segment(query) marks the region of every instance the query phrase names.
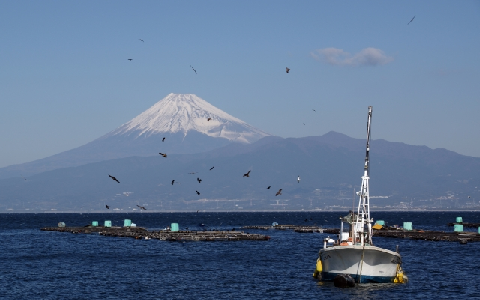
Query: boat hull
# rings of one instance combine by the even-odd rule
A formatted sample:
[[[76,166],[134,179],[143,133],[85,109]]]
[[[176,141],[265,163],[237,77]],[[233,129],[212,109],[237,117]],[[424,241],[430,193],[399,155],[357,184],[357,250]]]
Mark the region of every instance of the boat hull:
[[[382,283],[393,282],[400,267],[401,262],[401,258],[398,253],[385,249],[373,246],[337,246],[329,247],[320,250],[319,255],[322,264],[321,281],[332,281],[338,274],[348,274],[358,283],[371,283],[369,282]]]

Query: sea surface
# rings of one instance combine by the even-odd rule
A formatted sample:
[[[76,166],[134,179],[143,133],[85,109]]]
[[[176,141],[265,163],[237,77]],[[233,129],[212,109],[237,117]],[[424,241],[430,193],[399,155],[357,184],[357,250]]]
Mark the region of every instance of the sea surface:
[[[318,253],[327,234],[313,234],[274,230],[243,230],[247,232],[266,234],[272,238],[268,241],[174,242],[108,237],[92,234],[76,234],[39,231],[43,227],[56,226],[61,220],[68,226],[83,226],[97,220],[101,225],[106,220],[111,220],[114,226],[123,226],[123,219],[130,219],[140,227],[157,231],[178,222],[181,229],[187,227],[191,230],[214,229],[238,229],[245,225],[296,224],[320,225],[324,227],[339,227],[339,217],[348,214],[339,212],[217,213],[200,212],[196,213],[67,214],[0,214],[0,299],[310,299],[480,299],[480,243],[461,244],[452,242],[436,242],[374,237],[376,246],[394,250],[398,244],[403,261],[403,268],[410,279],[407,284],[362,284],[350,289],[335,288],[332,283],[320,283],[312,278]],[[411,221],[414,229],[454,230],[446,224],[455,221],[457,216],[463,217],[464,222],[480,222],[480,212],[371,212],[375,220],[384,220],[390,225]]]

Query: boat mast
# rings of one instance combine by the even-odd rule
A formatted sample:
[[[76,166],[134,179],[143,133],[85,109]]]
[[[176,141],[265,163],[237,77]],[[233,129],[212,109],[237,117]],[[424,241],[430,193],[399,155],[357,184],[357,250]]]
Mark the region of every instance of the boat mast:
[[[367,137],[366,152],[364,168],[364,174],[362,177],[362,181],[361,190],[356,194],[359,195],[359,200],[357,218],[354,228],[354,237],[358,237],[362,246],[366,243],[373,245],[372,238],[372,228],[371,224],[373,220],[371,220],[370,216],[370,212],[369,181],[369,167],[370,135],[372,112],[372,106],[369,106],[368,109],[367,132]],[[367,225],[367,228],[364,226]]]

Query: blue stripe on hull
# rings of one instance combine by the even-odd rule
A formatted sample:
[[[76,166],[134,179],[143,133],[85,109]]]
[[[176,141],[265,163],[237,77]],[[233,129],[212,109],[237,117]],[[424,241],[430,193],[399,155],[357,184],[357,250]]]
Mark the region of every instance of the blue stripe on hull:
[[[395,277],[389,276],[370,276],[362,275],[360,280],[362,280],[359,282],[360,275],[359,277],[357,274],[347,274],[349,275],[354,279],[356,283],[392,283]],[[322,276],[321,280],[324,281],[333,281],[336,276],[341,274],[343,273],[332,273],[322,272],[321,275]]]

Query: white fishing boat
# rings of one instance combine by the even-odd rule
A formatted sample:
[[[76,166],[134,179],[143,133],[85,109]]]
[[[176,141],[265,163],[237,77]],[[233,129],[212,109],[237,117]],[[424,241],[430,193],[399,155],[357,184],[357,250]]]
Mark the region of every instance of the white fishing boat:
[[[369,173],[370,130],[371,126],[372,110],[372,106],[368,106],[368,111],[366,155],[361,190],[356,193],[359,197],[358,209],[356,214],[352,211],[345,217],[341,218],[340,232],[337,240],[325,238],[323,249],[320,249],[315,272],[313,276],[323,281],[333,281],[337,276],[348,275],[357,283],[369,283],[406,282],[407,278],[404,275],[401,266],[401,257],[398,251],[393,251],[374,246],[372,238],[373,233],[372,228],[372,224],[373,220],[370,216]],[[344,232],[344,223],[349,224],[348,228],[348,232]]]

